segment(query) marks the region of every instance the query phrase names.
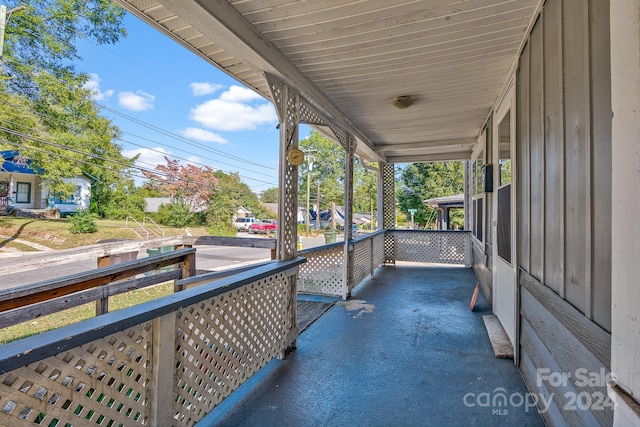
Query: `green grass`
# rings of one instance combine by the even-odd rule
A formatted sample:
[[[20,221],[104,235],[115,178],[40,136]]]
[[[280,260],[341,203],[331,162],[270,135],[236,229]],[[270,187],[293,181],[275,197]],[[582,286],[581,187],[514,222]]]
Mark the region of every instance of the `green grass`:
[[[98,232],[89,234],[72,234],[69,229],[69,222],[65,219],[55,219],[51,220],[0,216],[0,242],[6,242],[0,249],[1,254],[6,247],[21,251],[34,251],[32,247],[13,241],[7,241],[1,236],[18,239],[39,244],[54,249],[66,249],[89,245],[93,244],[100,240],[120,238],[138,240],[140,239],[132,230],[125,228],[125,221],[107,220],[97,220]],[[0,345],[18,339],[78,322],[95,316],[95,302],[83,305],[39,318],[0,330]],[[173,293],[173,282],[126,293],[110,298],[109,310],[114,311]],[[186,233],[183,228],[162,227],[166,236],[177,236]],[[204,227],[190,227],[194,236],[208,234]]]
[[[130,229],[125,228],[125,220],[97,220],[98,232],[89,234],[74,234],[70,232],[68,220],[64,219],[54,219],[50,220],[29,218],[5,217],[0,217],[0,236],[11,237],[21,239],[46,246],[53,249],[66,249],[93,244],[101,240],[120,238],[139,240],[138,236]],[[182,228],[161,227],[165,232],[166,236],[173,236],[182,235],[186,232]],[[206,229],[202,227],[190,227],[193,235],[208,235]]]
[[[0,345],[22,338],[58,328],[85,320],[95,316],[95,303],[89,303],[83,305],[45,316],[19,324],[5,328],[0,330]],[[165,283],[129,292],[109,298],[109,310],[110,312],[135,305],[161,297],[168,295],[173,293],[173,282]]]

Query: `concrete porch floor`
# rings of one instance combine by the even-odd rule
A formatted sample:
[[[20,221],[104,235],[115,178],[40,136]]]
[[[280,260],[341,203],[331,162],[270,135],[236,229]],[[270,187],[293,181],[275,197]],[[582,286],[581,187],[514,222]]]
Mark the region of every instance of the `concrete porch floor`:
[[[487,425],[544,426],[536,407],[527,407],[521,400],[532,403],[522,379],[512,360],[495,358],[481,316],[491,313],[484,295],[479,296],[474,313],[469,310],[469,302],[477,279],[471,269],[404,266],[380,268],[375,279],[366,281],[347,302],[339,302],[308,328],[298,339],[298,348],[284,360],[272,362],[198,425],[255,426],[449,426]],[[501,406],[503,394],[509,402]]]

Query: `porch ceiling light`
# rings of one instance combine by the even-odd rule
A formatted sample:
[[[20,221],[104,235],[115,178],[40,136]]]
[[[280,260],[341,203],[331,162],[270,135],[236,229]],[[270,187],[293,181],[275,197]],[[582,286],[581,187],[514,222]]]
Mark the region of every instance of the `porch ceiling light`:
[[[412,96],[408,95],[401,95],[403,96],[398,96],[392,99],[391,104],[394,107],[398,109],[405,109],[413,105],[415,101],[415,100]]]

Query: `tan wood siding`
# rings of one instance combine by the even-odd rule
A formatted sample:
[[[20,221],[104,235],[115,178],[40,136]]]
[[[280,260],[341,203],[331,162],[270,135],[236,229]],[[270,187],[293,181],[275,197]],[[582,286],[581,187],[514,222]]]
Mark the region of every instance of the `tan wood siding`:
[[[535,25],[529,40],[530,54],[530,107],[529,112],[530,134],[530,149],[529,153],[530,163],[530,248],[530,273],[539,280],[543,280],[544,239],[544,185],[545,181],[544,170],[544,131],[545,127],[544,118],[544,80],[543,67],[544,63],[543,38],[543,30],[541,25]]]
[[[589,75],[587,66],[588,62],[588,36],[585,19],[588,3],[581,0],[565,0],[563,18],[563,40],[565,80],[564,93],[565,100],[566,186],[565,212],[567,220],[566,227],[566,235],[571,238],[566,239],[565,298],[581,311],[585,311],[585,292],[590,286],[586,272],[587,246],[587,233],[591,231],[587,224],[589,207],[587,196],[588,182],[591,176],[586,169],[589,139],[589,108],[588,83]]]
[[[516,94],[517,98],[517,119],[516,168],[518,187],[516,193],[518,200],[517,206],[518,242],[518,257],[520,265],[526,272],[530,270],[530,176],[530,167],[528,154],[530,150],[529,137],[529,79],[530,51],[528,43],[522,53],[518,73]]]
[[[588,318],[596,322],[606,330],[610,329],[610,191],[611,155],[610,92],[607,6],[595,0],[550,0],[545,5],[520,58],[517,92],[518,118],[518,241],[520,267],[565,299]]]
[[[610,218],[611,202],[611,125],[609,50],[609,3],[596,0],[549,0],[545,4],[520,57],[517,79],[517,187],[518,261],[520,269],[520,318],[519,365],[526,382],[533,392],[554,395],[554,406],[543,415],[549,425],[611,425],[612,417],[611,409],[567,410],[568,397],[583,392],[594,398],[600,394],[606,397],[606,387],[602,384],[591,387],[572,380],[560,386],[539,382],[538,369],[545,368],[553,372],[574,374],[579,367],[597,373],[610,368],[611,288]]]
[[[551,2],[544,12],[544,48],[545,58],[544,63],[545,85],[545,120],[546,124],[545,135],[546,142],[545,169],[545,208],[544,213],[545,235],[545,241],[554,243],[546,245],[544,255],[544,283],[560,295],[564,297],[564,227],[565,223],[564,208],[564,144],[563,101],[562,90],[563,86],[562,65],[562,24],[562,14],[560,2]]]
[[[601,84],[611,80],[611,70],[608,62],[601,59],[610,57],[609,38],[601,35],[609,33],[609,8],[607,2],[593,2],[590,10],[592,30],[590,34],[592,55],[591,60],[592,77],[591,82],[592,130],[591,136],[592,144],[591,156],[592,166],[591,208],[592,246],[591,262],[592,270],[592,312],[594,321],[605,328],[610,330],[611,318],[611,184],[612,152],[611,139],[612,132],[611,123],[612,110],[610,85]]]
[[[522,272],[520,281],[521,287],[521,352],[529,357],[537,369],[545,369],[534,382],[528,382],[528,386],[537,393],[541,382],[545,384],[546,389],[554,391],[554,403],[560,408],[568,408],[562,412],[568,425],[611,425],[613,416],[610,406],[591,410],[571,410],[573,396],[583,393],[595,400],[597,396],[607,396],[605,381],[584,381],[584,374],[600,373],[601,368],[607,370],[610,365],[610,334],[584,317],[572,306],[526,272]],[[553,388],[553,380],[544,380],[550,373],[567,374],[567,380]]]

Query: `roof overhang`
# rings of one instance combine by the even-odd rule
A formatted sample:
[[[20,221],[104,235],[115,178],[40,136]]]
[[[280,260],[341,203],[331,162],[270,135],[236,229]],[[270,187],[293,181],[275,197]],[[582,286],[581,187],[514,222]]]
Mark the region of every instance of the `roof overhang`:
[[[367,1],[347,0],[271,0],[267,2],[258,0],[115,0],[128,10],[231,76],[270,99],[271,95],[265,76],[269,74],[296,90],[328,122],[355,137],[358,143],[357,154],[367,159],[398,163],[420,161],[469,159],[477,137],[515,67],[519,53],[543,0],[371,0]],[[410,96],[414,103],[405,109],[393,108],[392,100],[399,96]]]

